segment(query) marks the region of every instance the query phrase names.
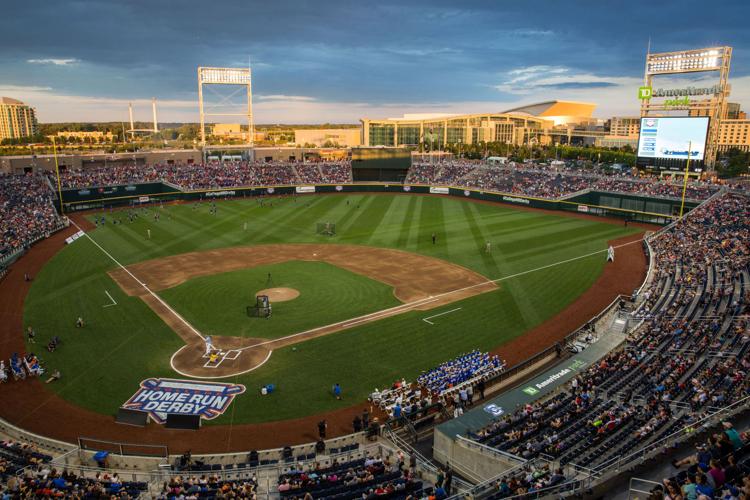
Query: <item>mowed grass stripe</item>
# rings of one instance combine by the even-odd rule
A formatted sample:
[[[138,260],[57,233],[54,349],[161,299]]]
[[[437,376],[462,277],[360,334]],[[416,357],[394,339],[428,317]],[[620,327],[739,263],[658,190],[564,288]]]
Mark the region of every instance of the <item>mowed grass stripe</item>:
[[[493,279],[532,269],[606,247],[606,241],[633,232],[621,226],[464,201],[460,199],[406,195],[334,195],[274,199],[274,206],[260,207],[256,199],[217,201],[218,216],[209,216],[206,201],[193,211],[190,204],[166,207],[158,224],[159,235],[150,241],[145,239],[145,227],[154,224],[151,218],[131,224],[99,227],[90,235],[124,264],[167,255],[230,246],[269,243],[341,242],[397,248],[448,259]],[[233,403],[233,423],[260,422],[320,413],[360,402],[376,387],[382,387],[403,376],[411,380],[420,372],[472,348],[491,349],[517,336],[564,308],[595,281],[606,263],[596,256],[500,282],[500,289],[438,309],[434,313],[461,306],[462,310],[437,318],[434,326],[423,322],[424,312],[411,312],[310,341],[275,351],[265,366],[235,379],[250,389]],[[157,376],[178,376],[169,368],[169,358],[182,342],[139,298],[115,295],[118,307],[101,308],[108,300],[103,290],[115,285],[105,273],[115,265],[88,241],[80,240],[65,248],[36,276],[25,308],[25,322],[35,327],[40,343],[26,347],[32,351],[56,333],[64,339],[57,352],[42,356],[50,369],[59,368],[64,375],[60,383],[44,386],[47,391],[65,387],[63,396],[76,404],[110,415],[136,390],[141,379]],[[188,294],[176,309],[183,314],[215,315],[217,319],[232,313],[221,293],[232,293],[244,300],[251,300],[252,290],[247,281],[240,279],[220,293],[210,290]],[[340,236],[329,238],[315,235],[315,223],[329,219],[337,223]],[[344,402],[330,398],[330,386],[337,381],[344,385]],[[276,383],[278,390],[270,397],[262,398],[255,389],[266,383]],[[106,369],[89,370],[78,380],[77,375],[104,358]],[[87,322],[85,330],[74,329],[75,318],[82,313]],[[491,259],[481,253],[488,238],[494,244]],[[359,287],[350,287],[351,301],[367,303],[368,299],[354,297]],[[228,423],[230,416],[211,421],[210,425]],[[438,232],[438,245],[431,245],[430,234]]]

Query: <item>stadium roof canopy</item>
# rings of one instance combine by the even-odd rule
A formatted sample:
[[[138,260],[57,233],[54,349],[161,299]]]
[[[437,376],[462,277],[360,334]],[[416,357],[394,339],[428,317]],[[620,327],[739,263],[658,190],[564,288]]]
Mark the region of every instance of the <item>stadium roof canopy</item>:
[[[587,121],[594,121],[592,114],[597,105],[592,103],[569,101],[552,100],[544,102],[526,105],[504,111],[504,113],[515,113],[526,114],[537,117],[553,120],[556,124],[579,123]]]

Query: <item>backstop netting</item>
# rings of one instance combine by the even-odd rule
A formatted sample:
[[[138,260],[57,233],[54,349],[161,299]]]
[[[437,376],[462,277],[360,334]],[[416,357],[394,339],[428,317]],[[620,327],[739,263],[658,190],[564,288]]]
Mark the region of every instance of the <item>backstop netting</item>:
[[[336,224],[332,222],[317,222],[316,234],[328,236],[334,236],[336,233]]]

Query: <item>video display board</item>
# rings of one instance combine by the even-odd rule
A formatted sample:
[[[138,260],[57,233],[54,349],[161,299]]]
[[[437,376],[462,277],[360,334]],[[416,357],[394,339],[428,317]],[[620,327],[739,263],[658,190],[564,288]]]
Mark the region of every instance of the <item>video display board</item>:
[[[690,160],[702,161],[704,157],[709,121],[709,117],[642,117],[640,125],[640,132],[638,146],[638,157],[648,159],[664,159],[687,160],[689,155]]]

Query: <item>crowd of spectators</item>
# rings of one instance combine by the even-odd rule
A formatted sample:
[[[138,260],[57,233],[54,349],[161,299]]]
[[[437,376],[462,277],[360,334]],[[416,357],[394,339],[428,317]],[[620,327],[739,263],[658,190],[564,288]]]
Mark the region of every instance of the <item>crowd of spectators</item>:
[[[487,498],[489,500],[497,499],[519,495],[533,495],[529,498],[535,498],[539,495],[543,495],[543,490],[564,484],[568,480],[561,469],[550,469],[548,465],[535,466],[532,464],[519,471],[509,474],[495,481],[492,492]]]
[[[230,480],[221,479],[219,476],[210,474],[197,477],[189,477],[175,476],[164,483],[161,492],[156,498],[164,500],[196,498],[232,498],[255,499],[257,495],[257,478]]]
[[[464,160],[453,160],[448,162],[434,164],[426,163],[414,163],[408,173],[404,183],[460,186],[542,198],[555,199],[569,195],[585,189],[662,197],[681,198],[683,186],[682,181],[673,181],[654,178],[635,178],[625,175],[597,173],[586,173],[518,164],[508,164],[502,165],[472,162]],[[718,191],[719,186],[710,183],[689,181],[685,195],[689,199],[699,201],[705,200]]]
[[[324,468],[316,464],[308,468],[299,469],[295,468],[289,469],[279,476],[277,490],[282,498],[307,499],[332,497],[344,499],[369,498],[387,498],[394,499],[421,498],[424,493],[423,483],[414,475],[414,471],[399,453],[393,460],[389,458],[367,456],[366,458],[340,463],[335,460],[330,466]],[[441,495],[435,495],[445,499],[447,495],[443,489]]]
[[[53,205],[54,194],[50,187],[48,182],[44,177],[30,174],[16,175],[0,174],[0,259],[4,256],[29,246],[36,240],[47,236],[53,232],[60,226],[61,222]]]
[[[626,454],[698,422],[709,408],[722,407],[750,397],[750,324],[747,319],[750,312],[750,203],[745,195],[723,194],[691,212],[686,218],[651,238],[650,244],[654,257],[653,279],[643,292],[642,305],[635,318],[643,321],[642,326],[631,333],[623,347],[609,353],[578,376],[562,392],[526,405],[483,428],[469,433],[469,438],[528,459],[544,454],[558,458],[563,463],[572,462],[589,467],[602,466],[619,455]]]
[[[60,175],[62,187],[78,189],[163,181],[179,186],[187,190],[228,188],[232,187],[307,184],[329,184],[348,183],[352,181],[351,164],[349,160],[336,161],[294,162],[221,162],[217,161],[204,164],[187,164],[121,165],[76,170],[68,169],[61,171]]]

